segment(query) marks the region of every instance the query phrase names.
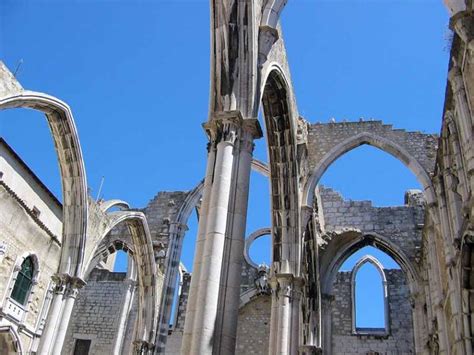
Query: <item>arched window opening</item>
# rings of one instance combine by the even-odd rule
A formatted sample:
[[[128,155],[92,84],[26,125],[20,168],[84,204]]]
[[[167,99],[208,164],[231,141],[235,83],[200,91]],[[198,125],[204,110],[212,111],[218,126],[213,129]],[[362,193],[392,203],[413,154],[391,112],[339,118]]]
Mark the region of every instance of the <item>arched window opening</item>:
[[[127,272],[128,268],[129,261],[128,260],[129,256],[128,253],[123,250],[118,250],[115,254],[115,261],[114,265],[113,272]]]
[[[271,236],[267,234],[268,235],[263,235],[254,241],[252,243],[249,250],[249,257],[255,264],[259,266],[263,264],[267,265],[267,266],[271,265]]]
[[[371,200],[375,206],[385,206],[404,205],[404,195],[407,190],[412,189],[422,189],[421,185],[413,173],[400,161],[391,155],[375,147],[368,145],[363,145],[344,154],[332,163],[322,176],[320,183],[333,189],[341,193],[345,198],[359,201],[366,200]]]
[[[26,304],[33,283],[34,271],[34,265],[33,261],[31,257],[27,257],[23,262],[17,276],[13,289],[11,293],[11,298],[18,303],[22,305]]]
[[[389,323],[388,316],[388,303],[387,282],[382,264],[375,258],[368,254],[360,259],[354,267],[352,273],[351,283],[352,293],[352,320],[353,332],[357,334],[374,333],[378,333],[383,334],[388,333],[388,327]]]

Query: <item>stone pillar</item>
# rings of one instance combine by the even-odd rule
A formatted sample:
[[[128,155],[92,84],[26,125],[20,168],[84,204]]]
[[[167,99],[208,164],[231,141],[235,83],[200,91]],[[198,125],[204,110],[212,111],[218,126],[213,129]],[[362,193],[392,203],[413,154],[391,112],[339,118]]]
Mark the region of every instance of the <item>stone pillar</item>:
[[[253,140],[263,136],[257,119],[247,119],[242,122],[239,138],[238,158],[233,174],[225,239],[223,263],[221,274],[221,280],[216,327],[214,347],[213,352],[219,354],[226,354],[235,352],[238,313],[240,298],[240,286],[244,249],[249,187],[252,157],[254,145]]]
[[[51,354],[59,354],[61,353],[69,323],[73,309],[75,301],[77,297],[80,288],[81,288],[86,284],[82,279],[74,277],[74,278],[67,278],[66,288],[65,288],[63,305],[61,315],[58,324],[54,344],[52,348]]]
[[[170,227],[169,236],[169,243],[166,262],[162,297],[160,304],[160,309],[156,341],[157,345],[155,349],[155,353],[160,353],[164,352],[169,328],[169,323],[174,296],[178,271],[184,235],[188,228],[186,225],[176,223],[172,223]]]
[[[323,354],[328,355],[332,354],[332,311],[334,296],[329,294],[321,294],[321,302],[322,322],[321,326],[322,332],[321,346]]]
[[[209,208],[209,203],[213,181],[216,155],[216,148],[215,143],[216,137],[215,132],[208,130],[207,133],[209,137],[208,150],[208,158],[202,199],[200,213],[197,236],[194,259],[192,276],[191,280],[187,305],[183,335],[182,347],[181,352],[184,354],[189,354],[191,350],[193,332],[194,318],[198,305],[196,304],[197,300],[200,278],[202,259],[206,234],[207,220],[207,215]]]
[[[123,343],[125,336],[125,331],[130,312],[131,307],[134,296],[134,292],[136,287],[136,268],[135,263],[129,254],[128,259],[127,277],[125,281],[124,280],[125,293],[123,301],[123,306],[121,311],[114,349],[113,353],[118,355],[122,353],[122,349]]]
[[[301,281],[297,279],[291,274],[275,274],[271,282],[272,288],[272,309],[270,330],[271,328],[269,354],[297,354],[299,345],[298,324],[299,326],[299,305]]]
[[[61,312],[63,302],[63,298],[65,290],[65,284],[61,278],[56,275],[52,277],[55,284],[53,291],[53,298],[50,310],[49,315],[46,320],[45,328],[41,338],[40,345],[38,350],[38,354],[49,354],[52,345],[54,341],[56,328]]]
[[[192,354],[213,354],[213,344],[219,341],[216,337],[216,321],[218,317],[218,306],[225,239],[228,228],[228,218],[235,212],[229,209],[230,196],[233,189],[232,186],[235,182],[234,171],[238,156],[235,149],[238,144],[238,139],[242,123],[242,118],[239,112],[225,112],[217,115],[208,123],[207,128],[216,132],[216,160],[208,210],[205,243],[202,258],[201,270],[197,302],[199,306],[196,311],[193,328],[193,337],[191,349]]]

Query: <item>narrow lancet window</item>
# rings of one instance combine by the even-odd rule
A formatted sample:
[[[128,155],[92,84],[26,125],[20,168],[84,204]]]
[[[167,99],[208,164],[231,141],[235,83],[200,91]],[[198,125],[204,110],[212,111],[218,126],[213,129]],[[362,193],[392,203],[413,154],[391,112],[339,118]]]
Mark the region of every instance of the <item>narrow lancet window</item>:
[[[388,333],[388,306],[387,283],[383,267],[378,260],[371,256],[367,255],[360,259],[355,266],[352,272],[352,289],[353,331],[358,334],[371,333]]]

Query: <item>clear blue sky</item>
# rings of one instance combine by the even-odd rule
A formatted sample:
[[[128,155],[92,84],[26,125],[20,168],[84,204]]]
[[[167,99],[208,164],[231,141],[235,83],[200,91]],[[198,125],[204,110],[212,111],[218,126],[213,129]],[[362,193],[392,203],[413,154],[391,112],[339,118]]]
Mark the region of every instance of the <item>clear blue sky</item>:
[[[0,57],[13,71],[22,58],[23,62],[17,76],[25,88],[49,93],[66,101],[72,108],[80,136],[91,193],[95,197],[102,177],[106,177],[101,197],[126,199],[135,207],[144,207],[159,190],[184,190],[193,188],[204,175],[206,156],[206,139],[200,124],[207,119],[209,84],[209,6],[207,0],[171,1],[40,1],[3,0],[0,4]],[[327,122],[330,118],[356,120],[361,117],[381,119],[399,128],[439,133],[445,87],[449,45],[447,25],[448,17],[441,0],[348,0],[342,1],[290,0],[283,13],[282,21],[293,81],[300,113],[311,122]],[[371,199],[378,205],[401,205],[405,189],[420,186],[411,173],[398,161],[374,148],[362,147],[345,155],[329,168],[322,181],[352,199]],[[61,199],[60,181],[52,143],[45,120],[37,113],[25,110],[0,112],[0,133],[24,159],[57,196]],[[267,180],[253,173],[247,233],[270,224]],[[192,268],[193,238],[197,228],[194,216],[186,240],[183,260],[188,268]],[[255,261],[269,263],[269,241],[262,240],[252,253]],[[255,154],[261,160],[267,161],[265,141],[259,140]]]

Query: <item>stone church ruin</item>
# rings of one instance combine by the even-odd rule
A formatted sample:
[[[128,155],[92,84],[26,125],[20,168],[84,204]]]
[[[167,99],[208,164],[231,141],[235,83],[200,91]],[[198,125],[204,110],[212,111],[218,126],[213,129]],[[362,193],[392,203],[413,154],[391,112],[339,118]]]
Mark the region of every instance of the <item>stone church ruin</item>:
[[[206,173],[200,184],[190,191],[159,191],[144,208],[136,208],[119,199],[97,201],[89,195],[81,145],[72,112],[68,104],[55,97],[23,88],[8,68],[0,61],[0,110],[27,108],[43,113],[49,125],[59,164],[62,187],[62,204],[2,137],[0,146],[0,354],[428,354],[472,354],[474,334],[474,124],[474,12],[472,1],[445,0],[453,35],[440,135],[406,131],[382,121],[311,123],[298,113],[280,22],[287,0],[212,0],[211,6],[211,93],[209,119],[203,126],[208,139]],[[362,145],[370,145],[400,160],[416,177],[422,189],[406,191],[404,206],[378,207],[367,201],[352,201],[319,182],[324,173],[338,158]],[[383,323],[376,328],[360,326],[357,321],[357,275],[362,268],[371,268],[378,275]],[[251,170],[263,175],[270,183],[271,225],[245,236]],[[188,220],[195,210],[200,217],[192,273],[180,261]],[[387,268],[373,255],[363,255],[350,270],[341,268],[352,254],[370,245],[392,258],[399,268]],[[252,243],[264,236],[271,236],[271,266],[254,263],[249,253]],[[266,137],[269,164],[253,158],[254,141]],[[112,272],[117,251],[128,253],[127,273]]]

